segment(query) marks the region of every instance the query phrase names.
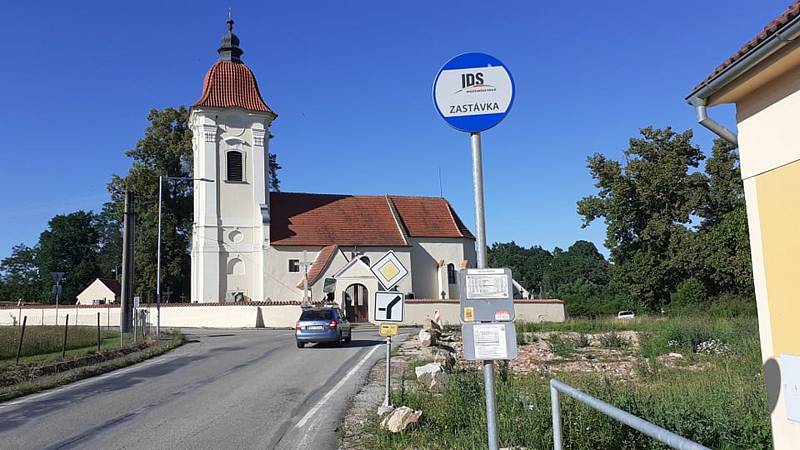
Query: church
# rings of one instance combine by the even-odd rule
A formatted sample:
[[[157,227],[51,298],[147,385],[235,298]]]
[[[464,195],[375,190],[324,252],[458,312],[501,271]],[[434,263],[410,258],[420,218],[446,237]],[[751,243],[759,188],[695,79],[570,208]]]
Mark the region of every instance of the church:
[[[189,122],[193,135],[194,178],[194,219],[191,255],[191,299],[193,303],[214,303],[260,301],[300,301],[306,296],[313,301],[335,301],[356,321],[368,321],[370,299],[379,288],[369,266],[388,251],[393,251],[410,273],[396,287],[410,298],[439,299],[457,299],[456,272],[461,268],[476,267],[475,239],[445,198],[386,195],[358,195],[270,192],[268,154],[271,126],[277,115],[264,100],[254,74],[243,61],[239,38],[233,32],[233,19],[228,19],[228,29],[221,41],[218,59],[205,75],[201,96],[191,109]]]

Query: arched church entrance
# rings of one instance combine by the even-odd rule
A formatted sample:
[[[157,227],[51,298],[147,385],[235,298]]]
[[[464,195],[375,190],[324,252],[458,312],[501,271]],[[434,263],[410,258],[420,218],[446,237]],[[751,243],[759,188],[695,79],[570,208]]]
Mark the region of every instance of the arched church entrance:
[[[344,298],[346,317],[352,322],[369,322],[369,313],[368,308],[369,294],[367,289],[364,285],[355,283],[350,285],[345,289],[343,297]]]

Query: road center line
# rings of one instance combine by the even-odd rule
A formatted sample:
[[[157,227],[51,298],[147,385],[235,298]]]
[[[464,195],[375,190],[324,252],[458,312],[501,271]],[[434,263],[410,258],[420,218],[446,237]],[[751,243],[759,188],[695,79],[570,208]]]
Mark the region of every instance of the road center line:
[[[307,422],[334,394],[338,392],[341,387],[358,371],[372,355],[376,351],[384,345],[382,343],[374,346],[372,350],[368,352],[362,360],[346,374],[346,376],[339,381],[319,402],[304,415],[296,425],[297,429],[303,427]]]

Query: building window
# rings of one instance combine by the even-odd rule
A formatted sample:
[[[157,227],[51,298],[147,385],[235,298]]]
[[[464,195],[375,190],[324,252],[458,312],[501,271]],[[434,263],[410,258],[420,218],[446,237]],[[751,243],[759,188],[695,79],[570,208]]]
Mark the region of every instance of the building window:
[[[226,157],[227,155],[227,181],[236,182],[243,182],[243,156],[242,152],[236,151],[228,151]]]
[[[456,273],[455,269],[454,264],[451,263],[447,265],[447,271],[448,283],[451,284],[455,284],[457,283],[456,278]]]
[[[361,256],[360,259],[363,262],[368,266],[370,266],[371,265],[369,257],[365,256]]]
[[[291,272],[299,272],[300,267],[299,263],[299,259],[290,259],[288,262],[288,271]]]

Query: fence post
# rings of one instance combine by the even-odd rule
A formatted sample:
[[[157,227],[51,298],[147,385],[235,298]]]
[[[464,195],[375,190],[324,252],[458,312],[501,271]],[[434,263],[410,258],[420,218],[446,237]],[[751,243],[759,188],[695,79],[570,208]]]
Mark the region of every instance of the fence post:
[[[554,450],[562,450],[563,446],[560,413],[559,391],[553,386],[552,379],[550,383],[551,403],[551,407],[553,434]]]
[[[97,349],[98,353],[100,352],[101,344],[101,340],[100,319],[100,312],[97,312]]]
[[[69,318],[69,314],[67,314],[66,317],[64,331],[64,335],[62,349],[62,358],[64,358],[65,357],[67,341],[68,326]]]
[[[19,365],[19,362],[24,335],[25,329],[26,328],[27,316],[24,316],[22,324],[21,332],[19,340],[17,353],[16,356],[16,365]]]

